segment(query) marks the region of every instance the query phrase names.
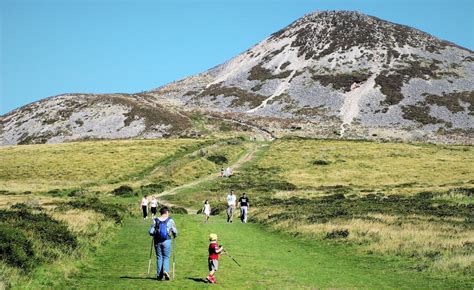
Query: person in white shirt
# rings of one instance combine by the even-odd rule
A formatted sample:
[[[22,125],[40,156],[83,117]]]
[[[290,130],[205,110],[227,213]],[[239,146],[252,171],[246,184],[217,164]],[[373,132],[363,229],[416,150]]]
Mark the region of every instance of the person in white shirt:
[[[152,214],[152,218],[156,218],[155,217],[157,213],[157,208],[158,202],[155,196],[153,196],[151,201],[150,204],[150,209]]]
[[[227,206],[228,204],[227,213],[227,222],[228,222],[232,223],[233,219],[233,215],[235,210],[236,204],[236,197],[233,190],[231,190],[229,194],[227,196]]]
[[[205,218],[204,222],[207,222],[209,219],[211,212],[211,207],[207,199],[204,203],[203,212],[205,216]]]
[[[143,219],[146,219],[147,218],[148,204],[148,200],[146,194],[142,199],[141,203],[143,215]]]
[[[225,175],[226,177],[230,177],[232,174],[232,169],[229,167],[227,167],[225,171]]]

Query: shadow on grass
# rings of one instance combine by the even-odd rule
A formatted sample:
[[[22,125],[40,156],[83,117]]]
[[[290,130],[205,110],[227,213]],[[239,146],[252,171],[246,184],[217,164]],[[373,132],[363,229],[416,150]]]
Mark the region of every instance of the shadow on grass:
[[[198,278],[188,277],[185,279],[192,280],[195,282],[208,283],[208,282],[207,280],[203,278]]]
[[[141,277],[125,276],[121,276],[120,279],[124,279],[137,280],[158,280],[154,277]]]

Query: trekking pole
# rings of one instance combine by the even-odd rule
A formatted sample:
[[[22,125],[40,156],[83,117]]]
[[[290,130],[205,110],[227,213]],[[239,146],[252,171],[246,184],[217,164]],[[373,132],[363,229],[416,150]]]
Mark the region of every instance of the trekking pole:
[[[149,257],[148,270],[148,275],[150,274],[151,264],[152,251],[153,247],[153,236],[151,239],[151,244]]]
[[[175,271],[176,255],[176,238],[173,238],[173,263],[172,267],[173,269],[172,278],[174,281],[175,277]]]
[[[229,254],[226,250],[225,251],[224,249],[224,253],[228,256],[240,267],[242,266]]]

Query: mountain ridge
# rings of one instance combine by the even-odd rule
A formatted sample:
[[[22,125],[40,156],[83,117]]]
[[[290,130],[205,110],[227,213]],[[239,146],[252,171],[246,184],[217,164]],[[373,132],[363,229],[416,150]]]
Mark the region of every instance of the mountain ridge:
[[[339,11],[324,11],[307,14],[233,58],[200,74],[194,75],[139,94],[111,94],[109,98],[117,107],[128,107],[134,117],[159,127],[134,124],[136,130],[126,131],[126,126],[108,126],[128,137],[159,137],[173,135],[178,131],[193,132],[191,120],[185,121],[182,112],[193,110],[231,115],[235,118],[260,126],[277,133],[286,134],[291,126],[301,127],[300,135],[317,137],[356,138],[388,138],[442,142],[472,143],[474,118],[474,53],[470,50],[437,38],[425,32],[357,12]],[[20,143],[19,126],[12,126],[12,122],[18,122],[11,112],[2,117],[3,137],[10,136],[2,144]],[[115,118],[115,122],[126,124],[131,117]],[[133,99],[134,106],[124,103],[123,98]],[[154,112],[166,116],[164,120],[152,116]],[[137,106],[148,112],[138,114]],[[181,125],[171,131],[174,122]],[[156,134],[150,133],[149,128],[154,128]],[[38,137],[32,137],[30,141],[34,142]]]

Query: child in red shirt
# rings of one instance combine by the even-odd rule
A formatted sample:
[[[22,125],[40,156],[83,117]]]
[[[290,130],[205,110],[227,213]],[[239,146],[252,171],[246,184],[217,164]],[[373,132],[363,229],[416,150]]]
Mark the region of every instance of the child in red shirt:
[[[209,238],[210,242],[208,250],[209,254],[208,261],[208,265],[210,273],[207,277],[208,281],[213,284],[216,283],[215,276],[214,278],[215,273],[218,269],[218,265],[219,253],[220,253],[225,249],[217,244],[217,240],[218,238],[216,234],[210,234]]]

